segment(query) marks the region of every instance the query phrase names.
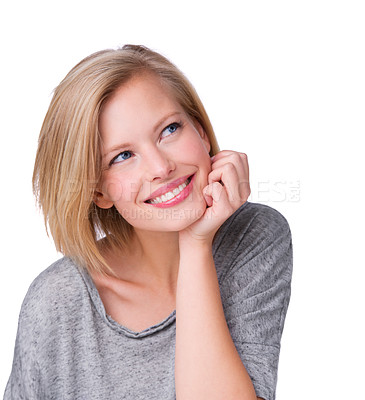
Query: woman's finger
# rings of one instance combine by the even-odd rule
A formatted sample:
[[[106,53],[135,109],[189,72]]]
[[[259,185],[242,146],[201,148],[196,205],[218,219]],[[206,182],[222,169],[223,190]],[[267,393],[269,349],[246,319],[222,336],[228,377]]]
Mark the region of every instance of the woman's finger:
[[[210,197],[212,206],[208,211],[210,217],[214,215],[219,218],[222,222],[226,220],[234,211],[236,208],[232,206],[228,198],[227,192],[223,186],[218,182],[214,182],[209,184],[204,188],[203,193],[205,197]]]
[[[240,182],[249,181],[249,170],[247,156],[245,153],[234,152],[230,151],[225,151],[217,154],[217,158],[214,158],[212,165],[213,170],[220,167],[226,163],[230,162],[236,166]]]
[[[220,167],[213,170],[208,176],[208,183],[218,182],[222,182],[224,185],[224,189],[228,196],[229,202],[235,205],[235,206],[240,205],[242,201],[239,186],[239,179],[236,166],[229,162],[224,164]]]
[[[237,180],[233,181],[229,179],[229,173],[225,174],[225,177],[221,179],[224,184],[231,182],[231,187],[233,187],[233,193],[235,193],[237,197],[241,199],[241,203],[246,201],[251,193],[250,189],[249,180],[249,169],[247,156],[245,153],[241,153],[229,151],[223,151],[218,153],[216,158],[213,158],[212,171],[216,171],[221,169],[225,165],[230,164],[234,166],[236,170]],[[217,172],[212,175],[212,180],[218,179],[219,173]],[[228,179],[227,183],[224,181]],[[232,196],[229,197],[232,199]]]

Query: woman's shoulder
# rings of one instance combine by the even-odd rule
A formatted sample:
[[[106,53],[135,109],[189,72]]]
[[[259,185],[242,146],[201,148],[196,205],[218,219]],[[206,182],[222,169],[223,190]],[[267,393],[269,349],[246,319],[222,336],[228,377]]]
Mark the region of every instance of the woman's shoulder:
[[[49,316],[51,310],[63,307],[67,307],[67,303],[69,304],[73,302],[76,293],[80,293],[80,287],[85,286],[78,267],[71,259],[64,257],[55,262],[38,275],[31,284],[26,294],[22,304],[21,313],[21,317],[28,319],[39,319],[43,316]]]
[[[261,237],[270,237],[290,233],[290,228],[287,220],[279,211],[267,205],[256,203],[246,202],[224,223],[218,232],[215,242],[216,247],[219,242],[247,236],[254,238]]]
[[[289,225],[286,219],[280,212],[269,206],[261,204],[246,202],[222,225],[215,238],[213,251],[216,262],[218,276],[221,281],[228,274],[240,269],[251,267],[256,274],[258,270],[270,266],[274,269],[274,258],[281,257],[283,253],[287,254],[286,268],[288,277],[290,275],[291,261],[291,233]]]
[[[77,266],[69,257],[63,257],[56,261],[38,275],[33,281],[30,286],[28,293],[36,294],[37,293],[44,295],[58,293],[66,291],[77,282],[78,278],[81,277]]]

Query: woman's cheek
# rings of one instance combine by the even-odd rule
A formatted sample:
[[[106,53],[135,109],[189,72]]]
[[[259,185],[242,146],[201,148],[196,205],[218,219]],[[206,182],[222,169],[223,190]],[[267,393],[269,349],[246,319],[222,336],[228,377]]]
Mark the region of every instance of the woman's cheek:
[[[184,144],[183,142],[182,147],[184,150],[184,157],[188,157],[192,160],[199,160],[199,162],[201,162],[203,158],[208,157],[209,159],[209,154],[206,148],[203,143],[203,142],[198,133],[192,131],[191,135],[193,136],[192,138],[187,135],[184,139]]]
[[[103,182],[102,190],[108,199],[114,203],[118,202],[123,198],[123,194],[125,190],[122,185],[121,182],[116,179],[108,179]]]

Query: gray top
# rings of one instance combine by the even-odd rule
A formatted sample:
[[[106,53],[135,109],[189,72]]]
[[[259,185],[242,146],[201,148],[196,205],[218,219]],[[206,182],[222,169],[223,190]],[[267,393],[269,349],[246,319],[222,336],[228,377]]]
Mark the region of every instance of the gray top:
[[[4,395],[5,400],[33,399],[82,400],[130,399],[175,400],[174,371],[175,345],[175,311],[160,323],[140,332],[134,332],[112,320],[106,313],[98,292],[87,271],[79,268],[68,258],[61,258],[38,276],[31,285],[21,308],[12,371]],[[290,229],[283,215],[267,206],[247,202],[222,225],[215,238],[213,248],[214,257],[224,310],[230,332],[243,363],[252,379],[257,395],[267,400],[275,399],[280,341],[289,300],[292,268],[292,250]]]

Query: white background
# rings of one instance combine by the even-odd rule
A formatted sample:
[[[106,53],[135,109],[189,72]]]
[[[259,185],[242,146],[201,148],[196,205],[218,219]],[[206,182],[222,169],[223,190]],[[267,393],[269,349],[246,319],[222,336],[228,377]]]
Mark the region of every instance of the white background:
[[[365,76],[365,15],[362,1],[189,1],[73,1],[4,1],[0,11],[1,63],[1,210],[2,214],[0,303],[1,309],[0,396],[10,373],[19,310],[28,286],[39,273],[58,257],[45,233],[41,216],[36,210],[31,190],[31,177],[38,135],[53,89],[76,63],[94,51],[121,46],[126,43],[144,44],[164,54],[180,67],[196,87],[211,118],[222,149],[233,149],[246,152],[249,158],[252,187],[251,200],[270,205],[283,213],[291,225],[295,259],[291,301],[283,334],[277,393],[278,400],[338,399],[362,398],[363,394],[364,362],[364,264],[364,145],[360,143],[360,136],[364,136]]]

